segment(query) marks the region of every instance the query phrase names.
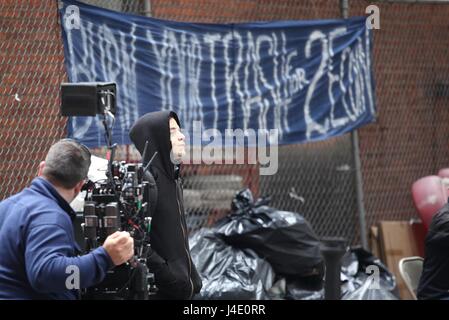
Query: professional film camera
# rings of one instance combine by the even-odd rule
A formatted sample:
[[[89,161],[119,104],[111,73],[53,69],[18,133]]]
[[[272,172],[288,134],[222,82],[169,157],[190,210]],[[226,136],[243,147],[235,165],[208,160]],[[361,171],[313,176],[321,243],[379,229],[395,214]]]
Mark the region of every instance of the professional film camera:
[[[150,249],[150,235],[152,212],[157,202],[157,187],[150,169],[152,161],[157,154],[147,155],[147,143],[143,154],[142,163],[137,164],[114,161],[116,144],[112,145],[112,139],[108,119],[114,121],[116,85],[112,83],[62,83],[61,88],[62,97],[61,110],[62,116],[91,116],[102,115],[108,149],[108,162],[105,179],[87,182],[81,190],[85,192],[84,205],[80,224],[82,248],[87,253],[102,245],[107,237],[117,231],[128,231],[134,239],[135,257],[130,261],[109,271],[103,282],[82,292],[82,299],[147,299],[158,290],[154,284],[154,277],[147,265],[147,259]]]

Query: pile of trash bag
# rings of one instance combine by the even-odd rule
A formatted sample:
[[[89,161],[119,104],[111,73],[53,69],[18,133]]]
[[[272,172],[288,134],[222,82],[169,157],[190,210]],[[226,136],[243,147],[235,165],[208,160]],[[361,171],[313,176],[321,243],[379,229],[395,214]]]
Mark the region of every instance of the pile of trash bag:
[[[269,198],[262,198],[255,201],[249,189],[245,189],[237,193],[231,204],[232,213],[220,220],[211,228],[198,230],[190,238],[190,243],[192,259],[202,277],[203,283],[203,288],[196,299],[272,299],[277,297],[273,293],[274,283],[281,275],[287,277],[312,277],[320,279],[320,286],[324,270],[324,263],[319,250],[319,241],[308,222],[301,216],[296,213],[277,210],[268,206]],[[284,299],[285,289],[280,289],[280,299]]]
[[[236,299],[263,300],[270,299],[319,300],[324,299],[324,261],[320,251],[320,241],[307,221],[297,213],[278,210],[268,206],[269,197],[261,198],[255,201],[249,189],[244,189],[236,194],[232,202],[230,214],[217,222],[212,228],[201,229],[190,237],[191,257],[203,280],[203,288],[194,299]],[[348,250],[342,260],[341,279],[341,299],[352,300],[388,300],[397,299],[397,290],[395,278],[381,262],[370,253],[360,248]],[[366,273],[368,267],[379,273],[374,277]],[[373,286],[373,279],[377,280]]]
[[[394,276],[379,259],[375,257],[369,252],[359,247],[348,249],[342,260],[340,277],[341,281],[341,300],[399,300],[399,295],[398,289]],[[309,277],[304,278],[298,277],[283,277],[275,282],[269,293],[271,299],[314,300],[320,300],[324,299],[324,279]]]
[[[249,188],[237,193],[232,203],[232,213],[216,223],[214,230],[217,234],[221,235],[225,242],[234,247],[243,249],[250,248],[270,263],[277,274],[301,277],[323,275],[324,265],[319,246],[320,242],[309,223],[300,215],[293,212],[281,211],[267,206],[270,198],[262,198],[255,202]]]
[[[202,278],[203,284],[202,290],[194,299],[222,299],[263,300],[270,299],[266,292],[272,287],[275,274],[272,268],[268,262],[262,259],[253,251],[249,249],[245,249],[241,250],[228,245],[210,229],[201,229],[190,238],[191,255],[193,261]]]

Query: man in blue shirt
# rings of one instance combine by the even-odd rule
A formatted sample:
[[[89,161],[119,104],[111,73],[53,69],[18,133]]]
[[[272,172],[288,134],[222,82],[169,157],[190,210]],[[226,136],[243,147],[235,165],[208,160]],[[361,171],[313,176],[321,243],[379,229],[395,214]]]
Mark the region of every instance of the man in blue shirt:
[[[133,238],[126,232],[117,232],[109,236],[102,246],[83,256],[79,256],[80,250],[75,241],[72,223],[75,214],[69,204],[79,193],[84,183],[90,164],[90,152],[86,147],[71,139],[64,139],[51,146],[45,160],[39,166],[39,177],[33,180],[30,186],[19,193],[0,202],[0,299],[76,299],[80,295],[77,289],[93,286],[102,281],[110,268],[124,263],[134,255]]]

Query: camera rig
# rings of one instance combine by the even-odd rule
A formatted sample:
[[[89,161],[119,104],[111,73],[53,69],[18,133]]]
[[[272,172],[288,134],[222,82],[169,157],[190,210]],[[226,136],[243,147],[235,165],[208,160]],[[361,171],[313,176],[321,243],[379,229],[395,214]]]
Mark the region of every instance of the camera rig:
[[[112,143],[111,129],[115,119],[115,105],[116,87],[115,83],[62,83],[61,88],[62,97],[61,110],[62,116],[102,116],[108,152],[108,163],[106,173],[106,179],[86,182],[82,190],[86,192],[83,211],[83,221],[81,228],[83,236],[84,252],[87,253],[102,245],[108,236],[117,231],[128,231],[134,240],[135,255],[129,262],[109,270],[105,278],[99,285],[82,290],[82,299],[146,299],[158,290],[154,284],[154,276],[147,266],[147,258],[150,251],[150,235],[152,214],[157,200],[157,187],[150,169],[152,161],[157,154],[153,154],[149,161],[147,140],[142,157],[142,163],[130,163],[114,161],[115,151],[117,145]]]

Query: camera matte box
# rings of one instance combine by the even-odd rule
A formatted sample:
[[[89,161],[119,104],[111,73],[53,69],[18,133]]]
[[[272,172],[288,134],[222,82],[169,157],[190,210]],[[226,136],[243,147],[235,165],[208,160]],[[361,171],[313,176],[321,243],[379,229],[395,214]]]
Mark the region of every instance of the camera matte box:
[[[113,96],[109,95],[109,100],[110,112],[115,114],[116,106],[116,83],[84,82],[79,83],[61,83],[61,116],[95,116],[98,114],[103,114],[104,110],[104,103],[100,100],[105,96],[104,92],[109,92],[113,94]]]

